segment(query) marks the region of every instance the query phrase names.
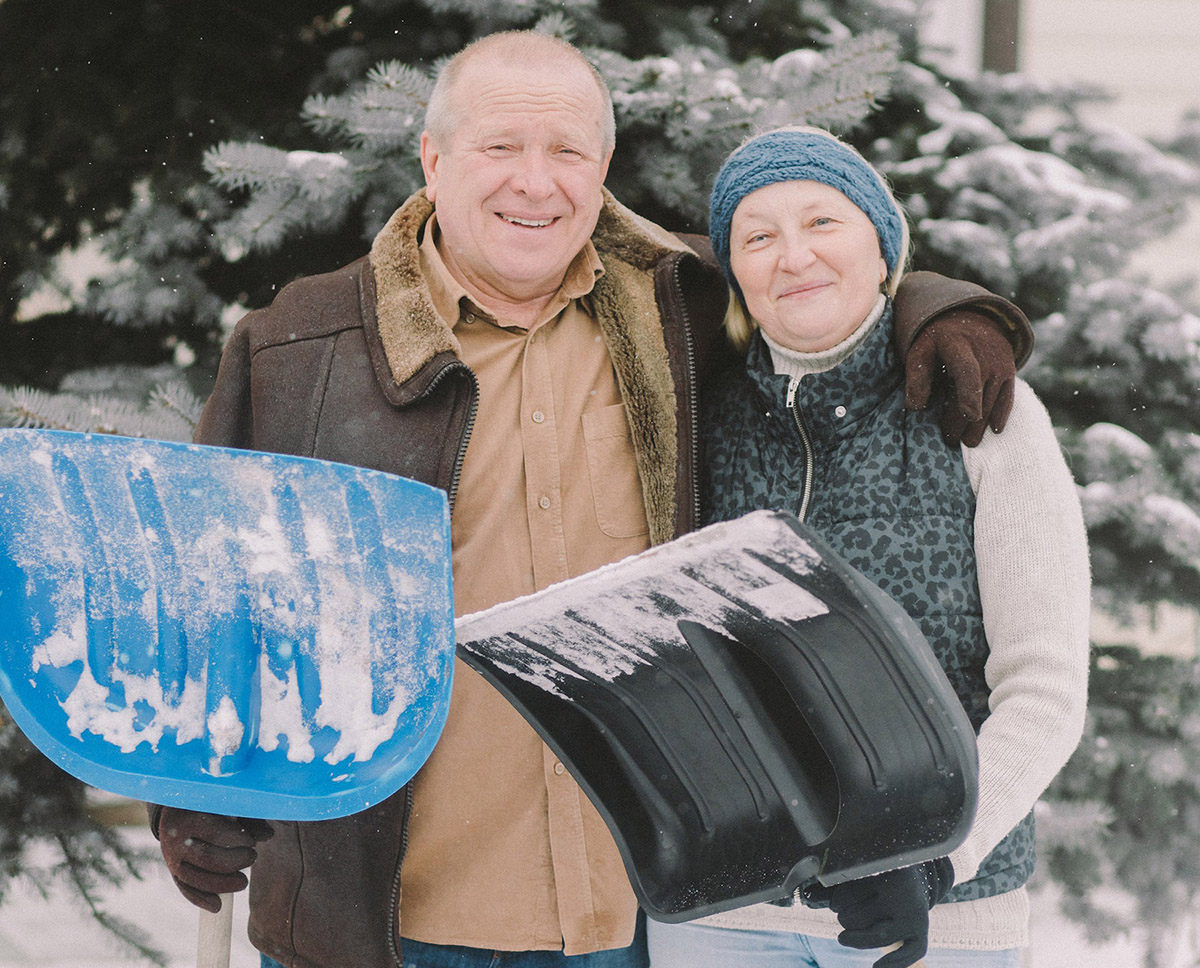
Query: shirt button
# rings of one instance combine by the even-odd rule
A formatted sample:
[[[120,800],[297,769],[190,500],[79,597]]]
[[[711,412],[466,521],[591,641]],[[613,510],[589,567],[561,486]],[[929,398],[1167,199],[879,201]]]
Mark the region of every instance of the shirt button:
[[[471,313],[467,313],[465,317],[465,321],[469,323],[475,322],[476,318],[475,314]]]
[[[556,775],[561,775],[565,772],[565,768],[563,762],[556,762],[553,769]]]
[[[544,510],[551,508],[551,499],[547,496],[542,496],[538,502],[539,506]]]
[[[543,412],[539,410],[533,412],[531,416],[533,421],[534,422],[540,424],[544,422],[545,416]]]
[[[846,416],[847,412],[847,407],[839,405],[835,409],[835,413],[838,418],[842,418]]]

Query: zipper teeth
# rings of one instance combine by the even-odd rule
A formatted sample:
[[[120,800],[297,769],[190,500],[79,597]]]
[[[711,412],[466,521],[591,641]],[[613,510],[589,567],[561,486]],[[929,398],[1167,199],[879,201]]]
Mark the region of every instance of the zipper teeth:
[[[687,410],[688,414],[690,439],[691,489],[692,513],[691,528],[699,527],[701,514],[700,501],[698,406],[695,398],[697,393],[697,376],[695,359],[694,342],[690,328],[690,318],[685,301],[682,297],[681,268],[681,259],[675,259],[672,275],[675,285],[683,323],[682,327],[689,384],[688,389],[689,397]]]
[[[401,827],[401,847],[392,882],[387,927],[387,942],[396,968],[402,968],[403,963],[397,942],[397,921],[399,917],[400,890],[402,865],[407,852],[409,841],[409,830],[408,825],[412,810],[414,798],[413,785],[411,779],[405,788],[405,803]],[[451,480],[447,491],[448,507],[453,511],[467,446],[476,420],[478,395],[478,385],[473,373],[463,364],[451,364],[443,368],[430,382],[421,397],[427,397],[454,370],[461,365],[470,378],[472,386],[472,398],[466,426],[455,459]]]
[[[397,920],[399,916],[400,890],[402,864],[407,852],[408,844],[408,823],[414,801],[413,784],[411,779],[405,788],[405,805],[402,818],[401,831],[401,845],[400,854],[393,877],[388,911],[387,928],[387,937],[389,949],[395,964],[396,968],[402,968],[402,956],[397,943]]]
[[[811,437],[796,398],[799,381],[799,377],[789,382],[787,394],[787,405],[792,414],[794,422],[801,439],[805,455],[805,465],[804,488],[797,515],[798,520],[805,521],[811,497],[814,474],[814,458]]]
[[[450,485],[448,489],[448,505],[451,512],[453,512],[461,476],[461,472],[469,439],[473,431],[477,410],[477,397],[473,395],[471,406],[465,430],[456,457]]]
[[[428,397],[452,370],[462,367],[471,380],[472,394],[471,404],[465,429],[460,441],[453,467],[452,475],[447,492],[449,509],[453,511],[461,477],[461,473],[467,447],[476,420],[478,400],[478,386],[473,373],[464,364],[457,363],[446,366],[434,377],[421,395],[421,398]]]

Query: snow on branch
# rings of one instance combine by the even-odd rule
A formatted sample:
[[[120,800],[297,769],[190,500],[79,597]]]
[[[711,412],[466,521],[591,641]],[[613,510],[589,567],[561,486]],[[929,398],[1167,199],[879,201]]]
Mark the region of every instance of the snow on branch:
[[[67,393],[50,393],[26,387],[0,388],[0,422],[7,426],[109,434],[167,440],[190,440],[195,424],[194,414],[198,415],[195,405],[183,401],[176,390],[172,390],[174,403],[168,407],[160,398],[141,405],[119,397],[105,394],[78,395]],[[180,404],[186,409],[176,409],[175,404]]]
[[[804,122],[844,131],[860,123],[890,90],[891,82],[899,61],[898,45],[894,37],[881,30],[845,40],[824,54],[821,66],[813,72],[800,107]]]
[[[285,193],[296,192],[316,200],[353,195],[355,185],[354,166],[344,152],[287,151],[269,146],[245,142],[224,142],[205,153],[203,160],[205,169],[219,186],[228,189],[274,190]]]
[[[422,71],[395,61],[379,63],[369,72],[365,84],[344,95],[333,96],[313,95],[306,100],[302,112],[305,121],[319,134],[339,136],[356,146],[377,154],[400,150],[413,145],[423,126],[425,112],[434,81]]]

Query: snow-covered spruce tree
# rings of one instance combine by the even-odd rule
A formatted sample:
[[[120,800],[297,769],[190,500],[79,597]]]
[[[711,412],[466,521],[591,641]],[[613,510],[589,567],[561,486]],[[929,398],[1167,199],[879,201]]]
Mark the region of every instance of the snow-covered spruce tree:
[[[4,707],[0,704],[0,911],[12,879],[19,875],[45,895],[60,881],[71,885],[76,903],[93,915],[131,955],[165,967],[167,958],[151,944],[144,930],[106,911],[101,890],[137,875],[147,859],[127,845],[116,830],[91,816],[86,804],[84,788],[39,753],[10,720]],[[37,842],[54,846],[53,852],[40,854],[37,863],[30,860],[28,847]]]
[[[1180,221],[1185,195],[1196,192],[1200,171],[1189,121],[1173,143],[1155,146],[1117,130],[1087,123],[1078,109],[1091,94],[1081,88],[1041,86],[1019,76],[947,79],[906,60],[886,108],[869,120],[874,155],[905,197],[915,225],[918,264],[965,276],[1016,299],[1034,318],[1038,345],[1025,373],[1050,409],[1080,486],[1092,551],[1096,604],[1117,614],[1137,604],[1167,600],[1195,608],[1200,585],[1200,319],[1178,298],[1151,288],[1127,269],[1130,251]],[[1065,889],[1064,910],[1097,939],[1142,926],[1147,929],[1146,965],[1161,965],[1179,937],[1196,930],[1200,879],[1200,795],[1195,661],[1142,657],[1134,650],[1098,650],[1093,658],[1089,720],[1081,746],[1043,800],[1039,838],[1043,872]]]
[[[1200,320],[1178,300],[1129,275],[1129,252],[1183,218],[1183,197],[1200,189],[1194,132],[1162,146],[1086,121],[1079,108],[1097,93],[1078,86],[1041,85],[1019,76],[951,77],[927,64],[915,39],[916,3],[716,4],[639,35],[639,43],[589,49],[614,91],[620,143],[609,185],[627,203],[671,228],[702,228],[710,179],[725,154],[752,130],[788,122],[822,123],[846,134],[887,173],[911,212],[917,265],[972,279],[1019,302],[1035,321],[1039,345],[1025,373],[1051,408],[1081,486],[1092,542],[1098,603],[1112,610],[1163,599],[1192,603],[1200,590],[1200,426],[1194,404],[1200,389]],[[1045,804],[1047,869],[1067,888],[1066,911],[1097,935],[1140,923],[1151,928],[1147,965],[1196,905],[1200,867],[1188,845],[1200,842],[1200,790],[1172,744],[1195,728],[1183,689],[1195,667],[1165,660],[1142,664],[1136,654],[1097,655],[1092,716],[1084,744]],[[227,252],[276,245],[295,227],[321,222],[331,191],[365,200],[367,234],[384,219],[400,193],[419,184],[413,152],[430,75],[414,65],[392,63],[378,66],[362,86],[339,97],[309,99],[304,114],[331,141],[329,152],[311,155],[247,145],[220,145],[205,160],[219,185],[248,191],[250,204],[220,229]],[[441,5],[485,18],[489,28],[533,23],[545,7],[463,3]],[[547,14],[540,25],[578,40],[599,35],[593,5],[579,2],[569,12]],[[1117,919],[1096,900],[1097,885],[1128,887],[1129,914]],[[1120,769],[1107,749],[1138,747],[1152,754],[1144,770]],[[1132,713],[1118,670],[1136,676],[1143,687]],[[1148,706],[1161,712],[1147,723],[1137,714]],[[1072,825],[1090,817],[1086,839]]]
[[[421,177],[415,148],[436,63],[471,38],[502,28],[534,26],[566,34],[591,54],[612,85],[618,116],[618,146],[608,184],[622,201],[671,229],[703,230],[710,180],[724,154],[754,130],[793,121],[827,125],[847,136],[887,173],[913,218],[916,266],[967,277],[1017,300],[1035,321],[1038,348],[1025,373],[1051,409],[1081,487],[1092,545],[1098,603],[1112,610],[1164,599],[1193,604],[1200,589],[1200,322],[1183,294],[1159,292],[1129,273],[1129,253],[1182,218],[1184,196],[1200,191],[1200,122],[1190,121],[1170,143],[1155,144],[1086,121],[1079,108],[1097,93],[1072,85],[1042,85],[1020,75],[956,77],[934,68],[918,43],[919,0],[732,0],[699,6],[664,0],[359,0],[311,23],[326,57],[293,109],[303,125],[275,126],[275,136],[222,135],[202,157],[209,179],[191,169],[168,188],[147,175],[100,239],[117,269],[95,283],[78,307],[122,326],[187,319],[213,338],[188,347],[206,361],[218,343],[223,322],[265,301],[292,276],[352,261]],[[1106,653],[1098,656],[1088,737],[1046,803],[1042,849],[1050,872],[1069,889],[1071,913],[1094,930],[1124,926],[1095,904],[1097,883],[1126,885],[1135,897],[1136,920],[1162,931],[1194,909],[1200,874],[1186,844],[1200,843],[1200,789],[1168,751],[1176,738],[1196,735],[1185,692],[1194,668]],[[46,420],[51,397],[24,396],[20,419],[31,425]],[[1105,751],[1140,746],[1153,735],[1142,773]],[[1151,790],[1156,824],[1145,824],[1139,804]],[[1139,682],[1136,705],[1121,682],[1131,676]],[[1079,837],[1074,820],[1089,817],[1088,837]]]
[[[1200,446],[1194,403],[1200,380],[1200,320],[1177,299],[1127,275],[1129,253],[1180,221],[1185,194],[1200,192],[1194,133],[1161,146],[1083,120],[1078,107],[1095,93],[1079,87],[1039,85],[1019,75],[950,78],[923,62],[914,31],[920,4],[903,0],[883,2],[729,3],[685,10],[663,3],[660,17],[620,13],[622,4],[562,3],[437,0],[428,6],[469,16],[483,29],[532,25],[565,33],[588,50],[613,86],[620,140],[609,183],[619,198],[671,228],[703,229],[709,180],[723,156],[752,130],[797,120],[826,125],[849,135],[890,177],[913,217],[916,266],[968,277],[1015,299],[1037,323],[1038,348],[1025,373],[1050,406],[1084,488],[1100,599],[1108,607],[1167,598],[1190,604],[1200,598]],[[421,178],[415,152],[432,67],[391,61],[373,66],[362,83],[339,95],[309,97],[302,110],[306,121],[327,140],[326,151],[294,150],[255,143],[224,143],[206,154],[205,164],[218,186],[241,193],[245,202],[215,228],[223,254],[231,260],[278,248],[290,239],[356,217],[365,242]]]

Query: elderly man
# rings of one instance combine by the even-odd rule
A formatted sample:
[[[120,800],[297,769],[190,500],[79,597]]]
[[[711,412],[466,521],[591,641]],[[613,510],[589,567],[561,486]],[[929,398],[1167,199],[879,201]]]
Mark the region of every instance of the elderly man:
[[[719,336],[726,289],[718,274],[677,238],[625,209],[602,188],[615,142],[611,100],[601,78],[573,47],[543,35],[520,32],[487,37],[448,62],[431,97],[421,152],[427,187],[407,200],[375,239],[369,256],[333,273],[294,281],[268,307],[248,314],[230,339],[196,441],[313,456],[386,470],[445,488],[451,500],[456,609],[462,614],[517,597],[670,539],[696,524],[694,416],[700,378],[723,352]],[[169,809],[151,809],[164,857],[182,892],[200,907],[219,908],[217,894],[246,886],[241,870],[254,862],[249,933],[267,965],[294,968],[382,968],[399,965],[644,966],[636,903],[617,849],[600,816],[533,729],[470,668],[458,663],[448,725],[431,758],[406,790],[361,814],[334,821],[265,824]],[[932,315],[980,295],[994,315],[1001,300],[934,276],[902,311],[906,345]],[[1014,369],[1009,344],[990,321],[974,320],[984,346],[1002,347],[1001,377]],[[925,354],[964,319],[943,316],[912,350]]]

